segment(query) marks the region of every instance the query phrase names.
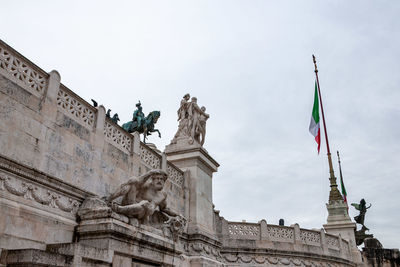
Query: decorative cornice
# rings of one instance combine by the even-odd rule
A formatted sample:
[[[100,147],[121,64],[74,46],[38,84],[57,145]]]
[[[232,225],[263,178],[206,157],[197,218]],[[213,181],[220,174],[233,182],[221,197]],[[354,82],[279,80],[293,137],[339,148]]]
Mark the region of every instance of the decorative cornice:
[[[289,255],[276,255],[264,253],[240,253],[230,252],[232,253],[221,252],[222,257],[227,263],[250,264],[256,266],[258,265],[263,266],[267,265],[288,266],[293,266],[312,267],[316,266],[325,267],[353,266],[356,266],[352,262],[340,259],[335,259],[331,257],[317,256],[311,257],[307,255],[298,255],[298,256],[287,254]]]
[[[38,204],[52,208],[75,215],[81,203],[86,196],[89,196],[93,194],[67,184],[56,178],[47,175],[41,172],[15,162],[0,155],[0,193],[7,193],[14,196],[20,197]]]

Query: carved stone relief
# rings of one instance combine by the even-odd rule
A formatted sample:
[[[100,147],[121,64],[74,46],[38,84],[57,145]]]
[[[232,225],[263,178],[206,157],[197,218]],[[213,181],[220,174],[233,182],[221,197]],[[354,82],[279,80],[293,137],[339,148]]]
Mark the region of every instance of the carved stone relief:
[[[226,253],[228,254],[223,253],[223,259],[227,262],[229,267],[229,263],[240,264],[253,264],[263,266],[275,265],[280,266],[293,266],[316,267],[328,267],[349,266],[353,266],[349,264],[336,263],[319,260],[310,260],[294,257],[285,257],[264,255],[250,254],[236,254]]]
[[[27,182],[20,178],[15,176],[3,173],[0,173],[0,191],[5,191],[13,195],[19,196],[24,198],[49,207],[58,209],[62,211],[71,213],[72,214],[76,214],[80,204],[78,201],[72,199],[48,189],[32,183]]]

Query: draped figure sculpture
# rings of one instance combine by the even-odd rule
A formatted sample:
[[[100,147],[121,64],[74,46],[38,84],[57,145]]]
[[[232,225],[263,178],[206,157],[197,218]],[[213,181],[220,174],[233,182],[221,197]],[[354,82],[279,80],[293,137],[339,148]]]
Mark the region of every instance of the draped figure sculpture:
[[[203,106],[200,108],[197,103],[197,97],[192,97],[189,103],[190,94],[185,94],[182,99],[178,111],[177,110],[179,123],[178,125],[178,129],[171,143],[176,144],[178,140],[186,140],[190,144],[196,142],[201,146],[203,146],[205,141],[206,127],[206,122],[210,116],[205,112],[206,108]]]

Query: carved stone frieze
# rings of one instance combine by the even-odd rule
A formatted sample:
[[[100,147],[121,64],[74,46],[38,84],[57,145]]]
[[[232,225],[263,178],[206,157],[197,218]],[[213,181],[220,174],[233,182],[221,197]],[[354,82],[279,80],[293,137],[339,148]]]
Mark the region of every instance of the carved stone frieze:
[[[284,266],[289,266],[320,267],[328,267],[349,266],[353,265],[349,263],[347,264],[342,262],[338,263],[330,261],[326,261],[319,259],[305,259],[300,257],[280,256],[265,255],[253,254],[231,253],[223,253],[222,256],[225,262],[229,264],[253,264],[256,266],[267,266],[271,265]]]
[[[23,57],[20,57],[8,50],[7,48],[0,45],[0,70],[5,74],[16,80],[18,83],[22,83],[28,90],[36,95],[41,96],[44,92],[47,82],[47,74],[43,73],[39,70],[35,70],[32,65],[27,62]]]
[[[25,199],[33,201],[42,205],[61,210],[61,211],[68,212],[72,214],[76,214],[80,204],[77,200],[75,200],[39,185],[38,184],[30,183],[19,177],[1,172],[0,173],[0,191],[4,191],[16,196],[22,197]]]
[[[95,112],[92,110],[90,105],[82,101],[75,97],[71,94],[67,92],[67,90],[61,88],[58,92],[57,101],[57,105],[65,112],[69,115],[78,120],[82,122],[91,129],[94,125],[95,119]]]
[[[194,255],[200,255],[209,258],[219,261],[224,261],[224,259],[221,254],[219,248],[207,243],[197,242],[193,243],[190,243],[188,247],[189,248],[188,250],[189,254]]]
[[[106,140],[113,144],[117,147],[130,154],[132,142],[132,136],[128,135],[114,125],[106,121],[105,120],[104,129],[104,133]]]

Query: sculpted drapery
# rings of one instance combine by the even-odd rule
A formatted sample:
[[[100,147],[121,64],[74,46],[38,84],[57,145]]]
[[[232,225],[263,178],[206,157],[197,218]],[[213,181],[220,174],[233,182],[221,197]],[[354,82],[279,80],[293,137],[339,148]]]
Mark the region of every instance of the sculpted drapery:
[[[177,110],[179,123],[177,132],[174,137],[171,143],[176,143],[178,139],[187,139],[190,145],[197,141],[202,147],[205,141],[206,127],[206,122],[210,116],[205,112],[206,108],[203,106],[200,108],[197,103],[197,98],[193,96],[189,102],[190,96],[189,94],[185,94],[182,99],[178,111]]]

